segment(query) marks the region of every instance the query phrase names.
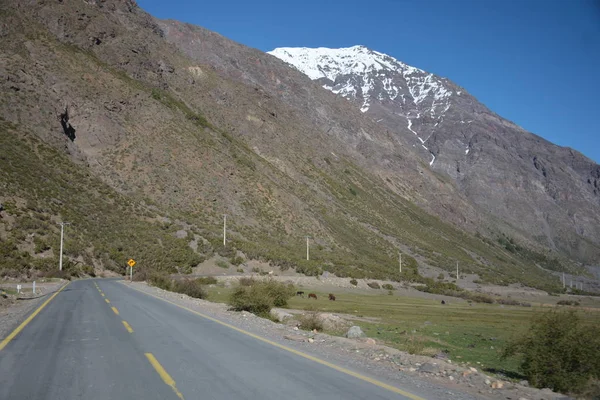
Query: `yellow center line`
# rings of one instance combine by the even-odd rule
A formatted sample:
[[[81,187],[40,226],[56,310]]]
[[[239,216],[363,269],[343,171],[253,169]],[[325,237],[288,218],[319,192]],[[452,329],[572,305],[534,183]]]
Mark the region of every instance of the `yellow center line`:
[[[105,302],[108,304],[111,302],[106,298],[105,297]]]
[[[46,307],[49,302],[61,292],[64,288],[70,284],[70,282],[68,282],[55,293],[47,300],[13,331],[6,338],[0,342],[0,351],[5,348],[7,344],[31,322],[39,313],[42,309]]]
[[[103,293],[100,294],[102,295],[100,296],[105,297],[105,294]]]
[[[348,375],[363,381],[368,382],[374,385],[409,398],[413,400],[426,400],[416,395],[380,381],[334,364],[286,346],[280,344],[239,328],[232,325],[196,311],[160,297],[146,292],[129,285],[125,285],[132,289],[147,295],[168,303],[204,318],[229,328],[263,342],[286,351],[317,363],[328,367]]]
[[[116,315],[119,315],[119,311],[116,309],[118,308],[112,307],[111,308]]]
[[[133,333],[133,329],[132,328],[127,322],[123,320],[122,322],[126,329],[129,333]]]
[[[169,386],[170,386],[175,393],[180,399],[184,399],[183,395],[179,392],[176,386],[175,382],[172,378],[166,371],[154,356],[152,353],[144,353],[150,363],[154,368],[164,382]]]

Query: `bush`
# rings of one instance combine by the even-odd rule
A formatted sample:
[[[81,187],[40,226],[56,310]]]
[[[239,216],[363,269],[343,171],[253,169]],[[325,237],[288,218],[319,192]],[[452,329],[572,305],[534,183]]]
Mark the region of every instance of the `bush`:
[[[173,291],[187,295],[195,298],[204,299],[208,296],[202,285],[201,277],[198,279],[187,279],[179,281],[175,281],[173,284]]]
[[[133,281],[148,281],[149,279],[149,275],[147,270],[138,268],[135,272],[132,277]]]
[[[351,284],[355,286],[359,285],[358,284],[358,281],[355,279],[351,279],[350,281],[350,285]]]
[[[222,260],[217,260],[215,264],[220,267],[225,269],[229,268],[229,265],[226,261]]]
[[[499,304],[514,306],[519,306],[522,304],[519,301],[511,299],[504,299],[500,298],[495,301]]]
[[[171,290],[173,283],[170,277],[163,273],[157,272],[153,272],[149,274],[147,281],[150,285],[158,287],[165,290]]]
[[[382,285],[382,288],[389,291],[395,290],[395,287],[392,285],[388,283]]]
[[[572,300],[561,300],[557,302],[557,305],[575,306],[579,306],[580,304],[580,302],[575,300],[571,301]]]
[[[536,387],[541,388],[547,387],[560,392],[582,393],[589,389],[594,380],[600,379],[600,328],[595,325],[584,325],[576,314],[572,312],[567,313],[554,311],[550,311],[537,317],[527,333],[521,337],[510,342],[503,352],[503,358],[518,355],[522,357],[520,368],[531,384]]]
[[[299,323],[299,327],[304,330],[310,331],[315,330],[319,331],[323,331],[324,327],[323,326],[323,322],[316,310],[307,310],[307,312],[301,315],[298,319]]]
[[[195,281],[199,282],[199,284],[206,285],[217,284],[217,279],[211,276],[207,276],[209,277],[201,277],[196,279]]]
[[[366,284],[371,288],[375,289],[379,289],[382,287],[376,282],[370,282]]]
[[[239,279],[239,284],[242,286],[251,286],[255,284],[257,282],[256,279],[255,279],[251,277],[243,277]]]
[[[230,297],[229,302],[233,309],[237,311],[246,311],[263,316],[267,315],[273,306],[280,307],[286,307],[289,299],[295,295],[296,291],[295,287],[291,284],[287,285],[283,283],[273,280],[255,281],[251,282],[246,281],[247,285],[240,284],[240,286],[236,287]]]
[[[244,262],[244,258],[240,256],[235,256],[230,259],[230,263],[235,266],[238,266]]]

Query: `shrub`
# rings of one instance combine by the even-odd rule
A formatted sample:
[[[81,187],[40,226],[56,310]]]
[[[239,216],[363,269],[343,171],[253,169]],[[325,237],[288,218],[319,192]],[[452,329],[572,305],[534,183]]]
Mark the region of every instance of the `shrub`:
[[[494,304],[494,299],[489,296],[482,294],[472,294],[467,292],[464,293],[466,294],[468,293],[468,295],[464,297],[467,298],[475,302],[480,303]]]
[[[230,297],[229,302],[233,309],[237,311],[247,311],[259,315],[267,315],[273,306],[272,299],[264,295],[264,294],[257,286],[253,285],[251,286],[239,286],[235,288]]]
[[[186,280],[176,281],[173,284],[173,291],[187,295],[195,298],[204,299],[208,296],[202,285],[202,281],[199,279],[184,279]]]
[[[217,279],[211,276],[207,276],[209,277],[201,277],[196,279],[195,282],[196,280],[199,284],[206,285],[217,284]]]
[[[216,265],[220,267],[225,269],[229,268],[229,264],[226,261],[222,260],[218,260],[217,262],[216,260]]]
[[[253,285],[258,281],[252,277],[243,277],[239,279],[239,284],[242,286],[251,286]]]
[[[358,284],[358,281],[355,279],[351,279],[350,281],[350,285],[351,284],[355,286],[359,285]]]
[[[444,280],[445,277],[443,273],[440,273],[437,278],[439,280]]]
[[[154,271],[156,272],[150,273],[147,280],[150,285],[158,287],[165,290],[171,290],[173,283],[170,277],[166,274]]]
[[[547,387],[556,391],[580,393],[586,391],[594,379],[600,379],[600,328],[595,325],[584,325],[576,314],[572,312],[567,313],[554,311],[550,311],[535,318],[528,332],[521,337],[509,342],[502,355],[504,358],[516,355],[523,357],[520,368],[531,384],[536,387],[541,388]]]
[[[382,288],[389,291],[395,290],[395,287],[392,285],[388,283],[382,285]]]
[[[375,289],[379,289],[382,287],[376,282],[370,282],[366,284],[371,288]]]
[[[244,273],[245,272],[243,268],[237,268],[237,272],[240,273]]]
[[[133,281],[148,281],[149,279],[149,275],[147,270],[138,268],[135,272],[132,277],[133,279]]]
[[[287,285],[283,283],[272,280],[256,281],[251,282],[246,281],[247,285],[240,285],[236,287],[230,297],[229,302],[233,309],[237,311],[246,311],[263,316],[268,314],[272,307],[282,307],[287,306],[288,300],[294,296],[296,291],[295,287],[291,284]]]
[[[193,270],[191,265],[185,265],[179,268],[179,273],[181,274],[185,274],[187,275],[192,274]]]
[[[520,306],[521,304],[519,301],[511,299],[504,299],[500,298],[495,300],[499,304],[515,306]]]
[[[319,331],[323,331],[324,327],[323,326],[323,322],[316,310],[307,310],[307,312],[301,315],[298,319],[299,323],[299,327],[304,330],[310,331],[315,330]]]
[[[244,262],[244,258],[240,256],[235,256],[230,259],[230,263],[235,266],[238,266]]]
[[[575,300],[571,301],[572,300],[561,300],[557,302],[557,305],[575,306],[579,306],[580,304],[581,303]]]

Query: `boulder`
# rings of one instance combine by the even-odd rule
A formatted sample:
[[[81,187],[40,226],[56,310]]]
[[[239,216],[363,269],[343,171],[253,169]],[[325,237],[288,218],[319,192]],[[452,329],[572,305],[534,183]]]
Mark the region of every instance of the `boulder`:
[[[281,309],[274,308],[270,310],[270,315],[278,320],[278,321],[282,322],[288,319],[294,318],[293,317],[293,315]]]
[[[344,320],[340,317],[336,315],[329,313],[321,313],[317,315],[317,317],[323,325],[324,330],[330,331],[335,330],[342,328],[344,324]]]
[[[435,374],[440,372],[440,369],[438,365],[430,363],[425,363],[419,367],[419,372],[429,373],[431,374]]]
[[[367,337],[359,326],[353,326],[348,329],[348,330],[345,335],[346,338],[356,338]]]
[[[182,239],[186,238],[188,234],[187,231],[183,230],[179,230],[175,232],[175,237],[181,239]]]

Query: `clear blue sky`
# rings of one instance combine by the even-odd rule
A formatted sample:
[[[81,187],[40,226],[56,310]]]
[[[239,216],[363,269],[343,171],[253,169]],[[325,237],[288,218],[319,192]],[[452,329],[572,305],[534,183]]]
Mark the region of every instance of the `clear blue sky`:
[[[265,51],[278,47],[343,47],[361,44],[394,57],[409,64],[448,78],[463,87],[494,111],[528,130],[562,146],[569,146],[600,163],[600,0],[320,0],[285,1],[277,0],[238,0],[220,1],[172,0],[137,0],[140,6],[158,18],[173,19],[200,25],[241,43]]]

